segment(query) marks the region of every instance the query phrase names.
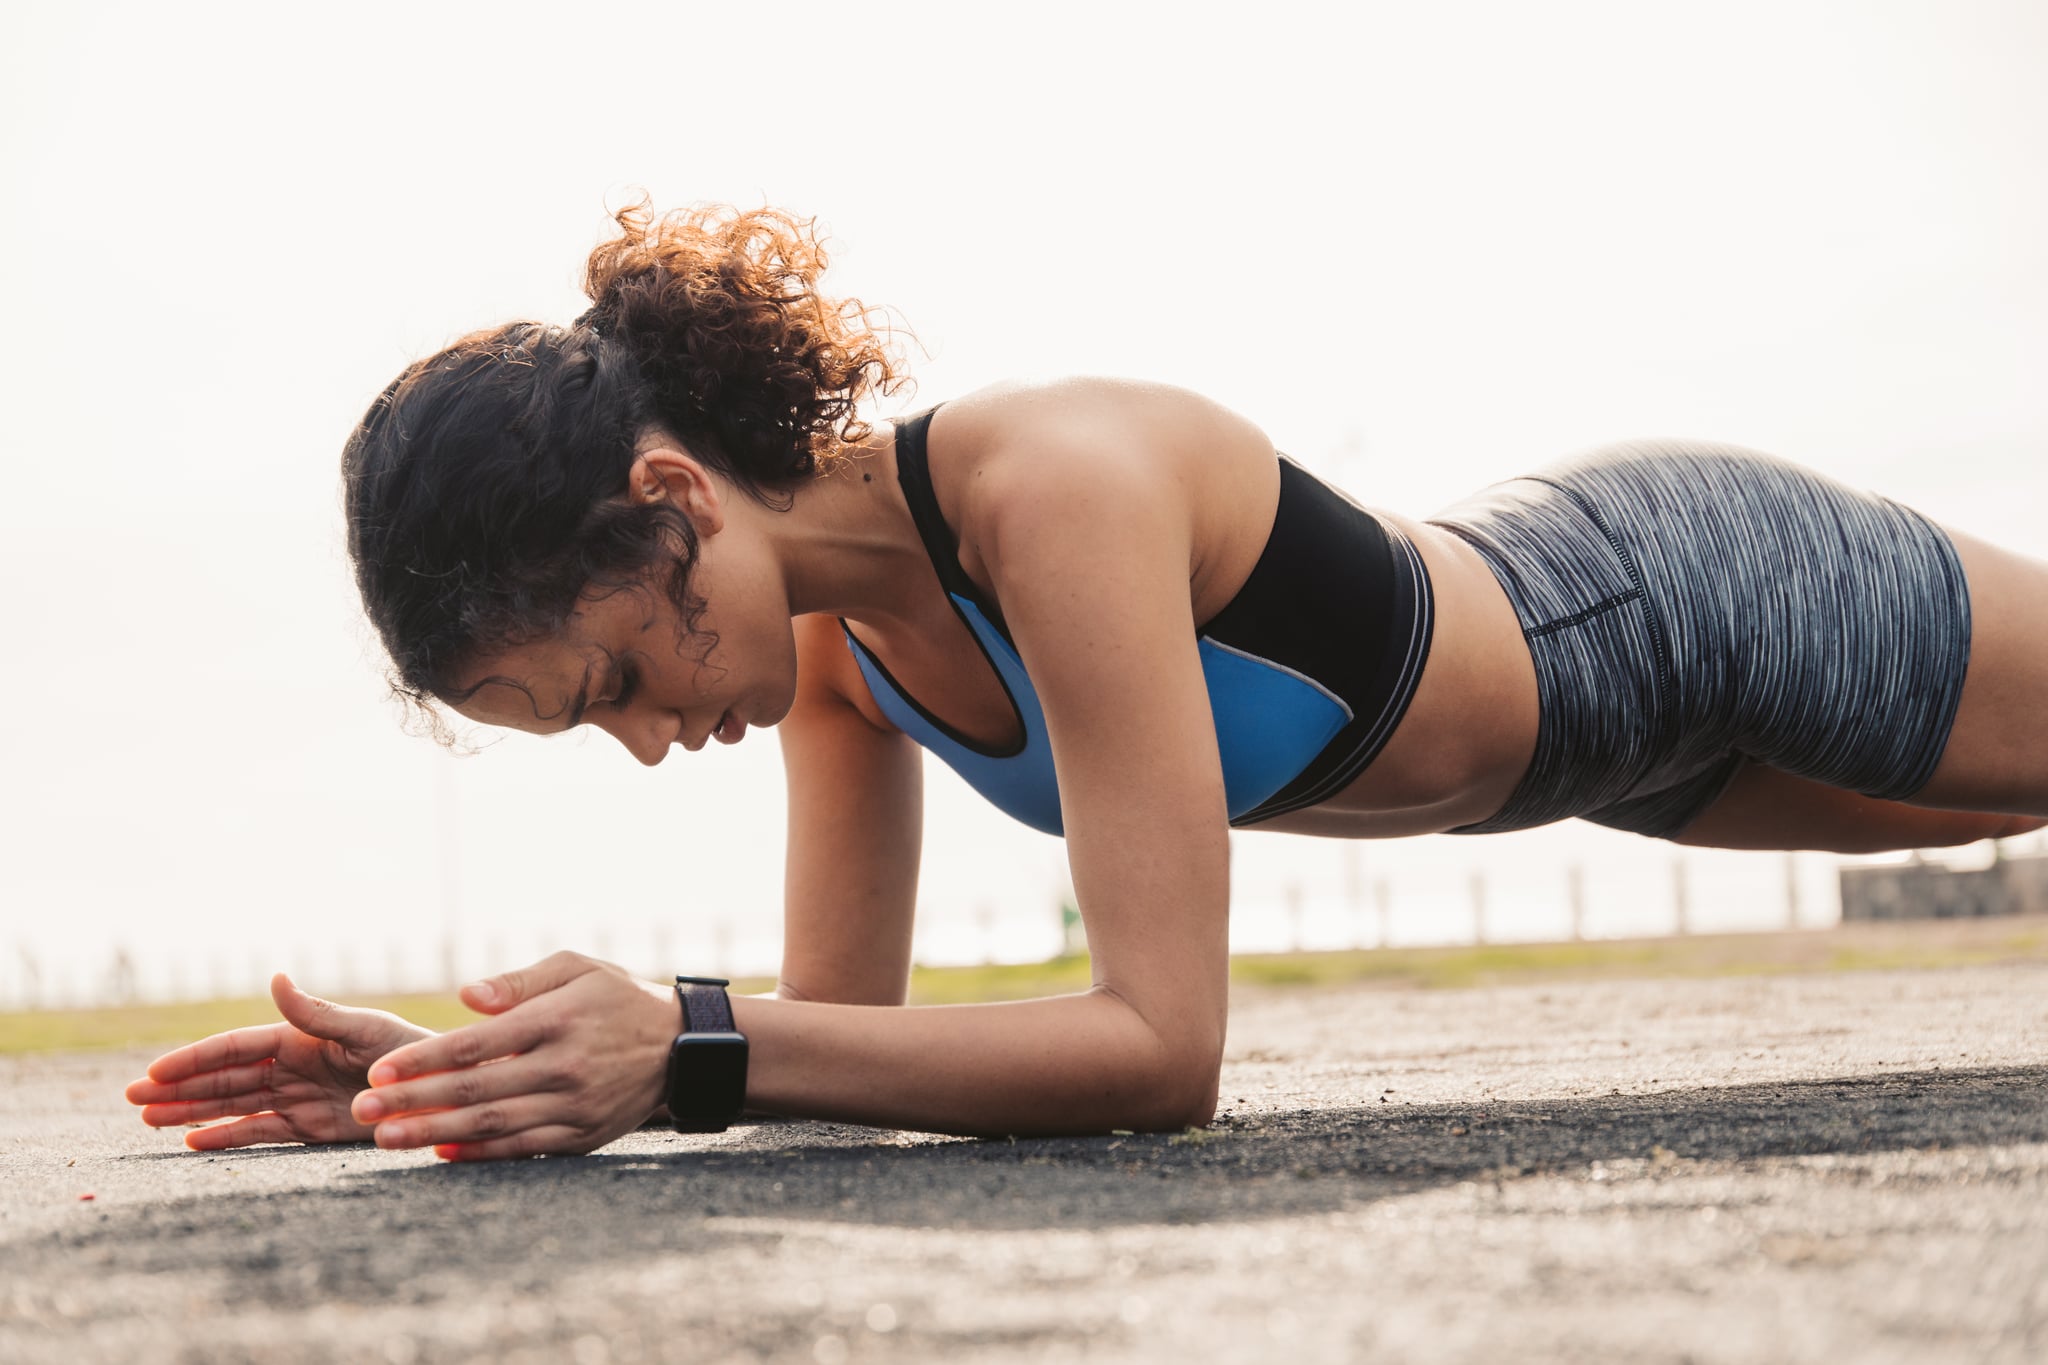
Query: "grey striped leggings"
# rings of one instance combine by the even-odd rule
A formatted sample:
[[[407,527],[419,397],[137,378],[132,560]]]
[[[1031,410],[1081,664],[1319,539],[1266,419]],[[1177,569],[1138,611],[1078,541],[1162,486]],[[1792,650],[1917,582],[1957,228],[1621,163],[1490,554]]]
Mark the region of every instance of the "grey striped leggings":
[[[1909,508],[1760,452],[1695,442],[1647,442],[1607,448],[1484,490],[1429,520],[1469,542],[1495,572],[1513,605],[1534,658],[1539,696],[1539,732],[1531,766],[1498,813],[1453,833],[1511,831],[1574,817],[1657,837],[1671,837],[1720,795],[1744,758],[1874,797],[1904,799],[1926,784],[1942,754],[1956,711],[1970,647],[1970,603],[1962,567],[1945,532]]]

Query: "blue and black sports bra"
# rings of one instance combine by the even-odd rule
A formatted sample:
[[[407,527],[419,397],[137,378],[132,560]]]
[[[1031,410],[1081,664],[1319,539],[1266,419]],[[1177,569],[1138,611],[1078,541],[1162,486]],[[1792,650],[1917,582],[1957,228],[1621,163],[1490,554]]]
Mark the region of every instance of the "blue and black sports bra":
[[[1196,632],[1215,725],[1231,825],[1240,827],[1324,801],[1349,784],[1382,749],[1413,697],[1432,638],[1433,600],[1426,568],[1408,538],[1281,454],[1279,503],[1269,539],[1249,578],[1231,602]],[[1042,832],[1062,834],[1059,794],[1043,710],[998,608],[960,568],[956,539],[940,513],[928,471],[926,436],[936,405],[896,424],[895,447],[900,481],[929,557],[950,600],[1003,684],[1021,723],[1022,743],[1004,751],[982,746],[940,721],[905,691],[841,619],[842,630],[877,704],[890,720],[1003,810]]]

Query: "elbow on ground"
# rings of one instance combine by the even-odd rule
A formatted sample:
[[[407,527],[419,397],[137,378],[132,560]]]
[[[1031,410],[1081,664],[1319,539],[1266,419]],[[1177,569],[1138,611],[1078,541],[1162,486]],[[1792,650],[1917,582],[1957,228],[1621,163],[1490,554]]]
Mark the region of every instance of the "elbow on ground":
[[[1206,1127],[1214,1118],[1219,1100],[1220,1066],[1213,1064],[1189,1067],[1163,1075],[1145,1089],[1144,1094],[1127,1097],[1133,1101],[1129,1118],[1111,1127],[1152,1132],[1177,1132],[1193,1127]]]

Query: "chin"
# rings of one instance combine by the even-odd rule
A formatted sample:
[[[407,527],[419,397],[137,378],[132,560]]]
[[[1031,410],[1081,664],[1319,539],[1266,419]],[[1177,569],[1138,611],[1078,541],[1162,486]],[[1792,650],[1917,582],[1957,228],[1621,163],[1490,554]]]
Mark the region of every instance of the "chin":
[[[771,728],[779,724],[787,715],[794,705],[795,691],[793,685],[779,697],[772,711],[765,711],[756,723],[759,728]]]

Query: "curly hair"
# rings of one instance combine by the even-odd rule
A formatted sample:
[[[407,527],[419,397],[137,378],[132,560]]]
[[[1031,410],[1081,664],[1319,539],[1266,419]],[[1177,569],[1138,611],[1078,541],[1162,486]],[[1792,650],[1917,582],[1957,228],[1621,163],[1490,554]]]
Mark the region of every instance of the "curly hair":
[[[593,306],[568,328],[524,321],[470,334],[406,368],[373,402],[345,444],[342,465],[347,542],[365,609],[392,661],[386,681],[442,744],[452,739],[433,703],[461,703],[483,683],[458,689],[458,675],[484,656],[559,633],[583,596],[656,587],[673,603],[686,636],[704,607],[689,589],[699,545],[691,522],[668,502],[634,505],[623,498],[641,436],[663,432],[763,505],[786,509],[793,490],[872,429],[857,416],[864,396],[892,393],[907,382],[894,355],[895,330],[858,300],[829,298],[818,289],[827,260],[811,221],[779,210],[700,206],[656,216],[643,200],[614,214],[620,233],[591,252],[584,280]]]
[[[816,287],[828,261],[809,221],[769,208],[743,213],[726,209],[678,211],[656,218],[643,202],[615,215],[623,234],[597,248],[589,258],[583,287],[594,304],[584,316],[608,338],[615,336],[637,356],[665,428],[687,445],[721,453],[732,474],[753,492],[801,481],[842,442],[857,443],[871,431],[856,415],[858,399],[870,388],[886,394],[898,383],[886,339],[869,326],[870,311],[857,300],[829,300]]]

